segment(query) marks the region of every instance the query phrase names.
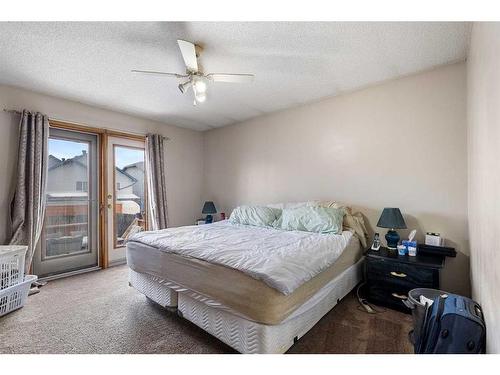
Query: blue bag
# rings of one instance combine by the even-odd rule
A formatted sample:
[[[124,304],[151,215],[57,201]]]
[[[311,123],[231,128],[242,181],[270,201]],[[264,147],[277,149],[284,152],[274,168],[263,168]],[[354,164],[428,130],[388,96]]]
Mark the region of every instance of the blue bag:
[[[446,297],[440,296],[435,298],[433,304],[427,309],[423,323],[421,333],[418,342],[415,342],[415,353],[436,354],[476,354],[485,352],[486,344],[486,329],[484,319],[480,305],[468,298],[461,296],[452,294],[448,294]]]

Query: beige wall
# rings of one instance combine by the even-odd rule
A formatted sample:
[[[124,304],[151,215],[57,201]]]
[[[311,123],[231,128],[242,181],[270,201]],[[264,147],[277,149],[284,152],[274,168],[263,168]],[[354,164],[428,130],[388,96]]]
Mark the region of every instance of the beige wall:
[[[496,238],[500,232],[500,72],[499,68],[500,54],[500,23],[475,23],[473,27],[467,70],[468,80],[468,140],[469,162],[469,228],[471,248],[471,276],[473,297],[483,306],[487,328],[487,344],[489,352],[500,353],[500,275],[500,243]]]
[[[416,75],[395,80],[312,104],[261,117],[235,125],[206,132],[204,146],[208,157],[205,161],[204,197],[215,201],[217,207],[228,212],[237,205],[245,203],[260,204],[274,202],[320,199],[335,199],[350,203],[366,215],[373,229],[383,207],[391,206],[400,207],[405,216],[410,229],[417,228],[420,241],[425,231],[441,232],[459,252],[458,258],[448,258],[442,287],[450,291],[469,293],[467,213],[466,86],[465,63],[458,63]],[[409,231],[401,231],[405,236]]]
[[[17,158],[18,126],[19,116],[2,112],[3,108],[26,109],[43,112],[51,118],[93,126],[144,134],[148,132],[154,132],[162,134],[171,138],[166,144],[166,162],[168,210],[171,225],[175,226],[192,224],[195,219],[199,217],[202,205],[201,194],[203,167],[203,133],[185,129],[98,108],[85,105],[75,102],[39,94],[24,90],[0,85],[0,222],[0,243],[5,243],[8,236],[8,210],[10,198],[12,191],[12,179]]]

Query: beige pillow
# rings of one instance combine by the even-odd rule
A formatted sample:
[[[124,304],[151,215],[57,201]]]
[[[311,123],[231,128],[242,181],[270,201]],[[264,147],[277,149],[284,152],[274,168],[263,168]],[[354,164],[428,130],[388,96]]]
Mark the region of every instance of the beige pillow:
[[[337,201],[332,201],[317,201],[316,204],[320,206],[339,209],[344,209],[345,212],[349,214],[352,214],[352,209],[351,207]]]

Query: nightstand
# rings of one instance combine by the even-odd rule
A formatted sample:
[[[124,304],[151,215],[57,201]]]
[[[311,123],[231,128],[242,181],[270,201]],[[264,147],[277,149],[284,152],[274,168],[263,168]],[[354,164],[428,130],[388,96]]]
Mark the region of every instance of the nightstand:
[[[381,247],[379,251],[367,250],[365,254],[366,260],[365,265],[366,297],[370,302],[409,313],[410,311],[402,301],[406,299],[410,290],[416,288],[428,288],[439,289],[440,271],[444,266],[445,257],[442,255],[418,254],[414,257],[398,255],[397,250],[391,250]]]

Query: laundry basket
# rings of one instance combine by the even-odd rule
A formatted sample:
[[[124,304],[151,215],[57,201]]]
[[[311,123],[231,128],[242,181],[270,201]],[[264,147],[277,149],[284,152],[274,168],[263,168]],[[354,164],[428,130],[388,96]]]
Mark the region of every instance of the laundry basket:
[[[26,275],[22,282],[4,289],[0,291],[0,317],[9,313],[24,306],[32,283],[36,281],[38,277],[35,275]]]
[[[27,246],[7,246],[0,246],[0,291],[14,285],[21,283],[24,279],[24,273],[25,257],[27,249]]]

